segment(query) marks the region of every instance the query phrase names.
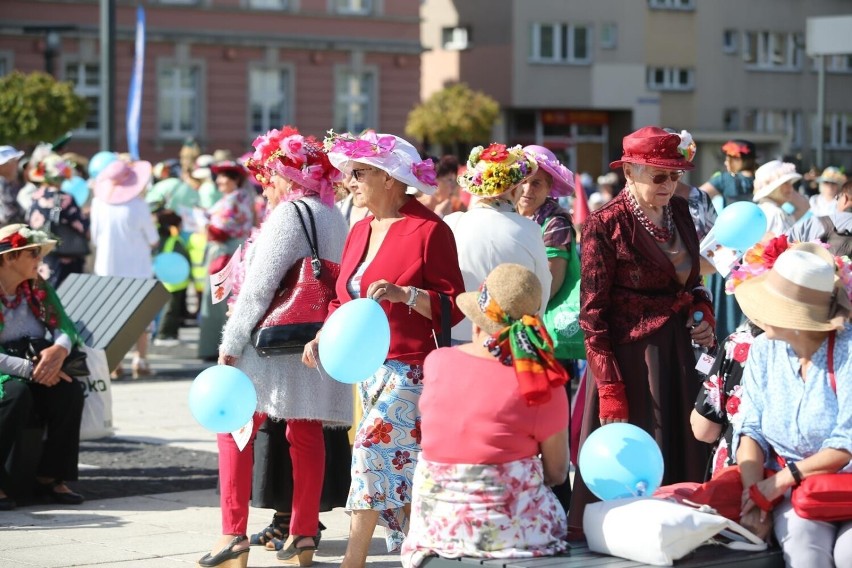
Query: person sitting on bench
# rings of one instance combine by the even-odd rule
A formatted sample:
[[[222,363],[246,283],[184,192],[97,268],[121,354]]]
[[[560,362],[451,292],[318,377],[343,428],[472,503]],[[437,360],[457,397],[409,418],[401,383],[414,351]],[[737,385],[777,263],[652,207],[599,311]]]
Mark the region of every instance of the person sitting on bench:
[[[77,479],[80,427],[84,400],[82,388],[61,369],[78,338],[74,325],[66,315],[55,292],[38,274],[39,265],[44,256],[56,246],[57,241],[49,239],[47,233],[31,230],[27,225],[13,224],[0,229],[0,338],[0,457],[0,510],[11,510],[17,503],[5,492],[11,481],[5,465],[17,438],[30,421],[32,412],[36,412],[46,426],[47,434],[35,481],[37,493],[48,496],[60,504],[81,504],[85,498],[70,490],[64,481]],[[14,344],[23,340],[44,338],[48,330],[54,342],[32,359],[9,354]]]

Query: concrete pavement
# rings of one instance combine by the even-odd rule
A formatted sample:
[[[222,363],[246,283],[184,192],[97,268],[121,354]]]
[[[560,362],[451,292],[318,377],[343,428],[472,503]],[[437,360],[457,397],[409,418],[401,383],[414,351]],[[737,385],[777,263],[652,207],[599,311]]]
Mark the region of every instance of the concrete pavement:
[[[83,567],[159,568],[193,564],[209,549],[220,533],[218,497],[213,489],[91,501],[71,508],[48,505],[22,507],[10,512],[0,512],[0,568],[32,567],[46,568]],[[149,359],[155,375],[149,379],[114,381],[113,386],[113,417],[116,437],[201,451],[216,452],[215,436],[198,425],[188,411],[187,398],[192,378],[208,365],[194,358],[198,329],[181,329],[182,346],[169,348],[152,347]],[[314,562],[321,566],[338,565],[345,550],[349,520],[342,508],[320,515],[327,528]],[[369,565],[378,568],[399,566],[398,555],[386,553],[383,530],[378,528],[372,543]],[[249,557],[249,567],[283,566],[273,552],[254,546]],[[256,532],[268,524],[271,511],[251,508],[248,531]],[[127,359],[125,369],[131,368]]]

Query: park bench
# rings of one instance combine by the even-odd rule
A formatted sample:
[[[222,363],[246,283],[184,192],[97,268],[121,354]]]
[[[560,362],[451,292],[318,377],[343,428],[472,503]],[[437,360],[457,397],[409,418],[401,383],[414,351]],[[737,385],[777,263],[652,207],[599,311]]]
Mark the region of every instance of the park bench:
[[[169,294],[158,280],[99,276],[88,274],[72,274],[58,287],[57,294],[70,319],[74,322],[85,344],[92,348],[104,350],[109,368],[116,367],[157,314],[169,300]],[[29,426],[20,432],[5,466],[10,476],[10,487],[4,489],[19,499],[31,496],[32,484],[41,454],[44,428],[37,416],[33,416]],[[87,384],[81,381],[82,388],[90,388]]]
[[[646,567],[651,565],[592,552],[584,545],[576,543],[566,555],[537,558],[505,559],[500,560],[471,558],[453,559],[430,557],[421,564],[421,568],[472,568],[480,565],[492,568],[633,568]],[[718,546],[704,546],[674,564],[678,568],[732,567],[741,568],[785,568],[783,557],[780,549],[771,549],[761,552],[750,552],[734,551]]]

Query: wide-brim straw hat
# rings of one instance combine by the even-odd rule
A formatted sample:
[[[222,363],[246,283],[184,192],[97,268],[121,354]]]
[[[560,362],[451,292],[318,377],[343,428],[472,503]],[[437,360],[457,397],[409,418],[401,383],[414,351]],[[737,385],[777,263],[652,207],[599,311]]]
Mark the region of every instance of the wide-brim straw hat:
[[[494,304],[513,320],[517,320],[526,315],[536,315],[541,306],[542,287],[538,277],[524,266],[518,264],[504,263],[494,268],[478,291],[464,292],[457,297],[457,306],[471,321],[488,334],[497,333],[509,324],[505,322],[497,322],[487,316],[485,312]]]
[[[35,248],[41,248],[40,252],[41,256],[45,256],[53,250],[57,244],[56,240],[47,238],[46,232],[31,230],[30,227],[24,224],[10,224],[0,228],[0,254],[5,254],[11,252]]]
[[[129,163],[120,159],[107,165],[98,175],[95,180],[93,192],[95,197],[104,202],[115,205],[129,202],[143,191],[151,179],[152,173],[152,163],[142,160]]]
[[[799,181],[803,176],[796,172],[795,165],[777,160],[772,160],[759,167],[755,172],[754,182],[753,201],[757,202],[769,196],[774,191],[785,183]]]
[[[848,319],[852,306],[846,291],[836,275],[834,257],[818,243],[800,243],[793,246],[778,256],[771,270],[741,283],[735,289],[736,300],[747,317],[761,327],[767,324],[780,328],[813,331],[827,331],[841,329]]]

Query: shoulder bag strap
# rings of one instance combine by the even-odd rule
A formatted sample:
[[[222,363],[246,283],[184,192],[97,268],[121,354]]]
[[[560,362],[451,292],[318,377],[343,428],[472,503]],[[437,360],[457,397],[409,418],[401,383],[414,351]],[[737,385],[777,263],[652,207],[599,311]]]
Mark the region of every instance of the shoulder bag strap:
[[[441,305],[441,339],[439,347],[447,347],[451,346],[451,331],[452,327],[451,323],[452,317],[452,308],[449,296],[445,294],[441,293],[439,294]]]
[[[317,242],[317,236],[314,218],[309,206],[303,203],[307,212],[311,228],[311,233],[309,234],[299,205],[300,201],[295,201],[293,204],[295,208],[302,228],[309,245],[311,252],[311,265],[315,278],[320,278],[322,269],[321,261],[320,261],[316,244]]]
[[[836,331],[831,331],[828,338],[827,357],[827,363],[828,373],[831,387],[836,395],[837,390],[833,359]]]

